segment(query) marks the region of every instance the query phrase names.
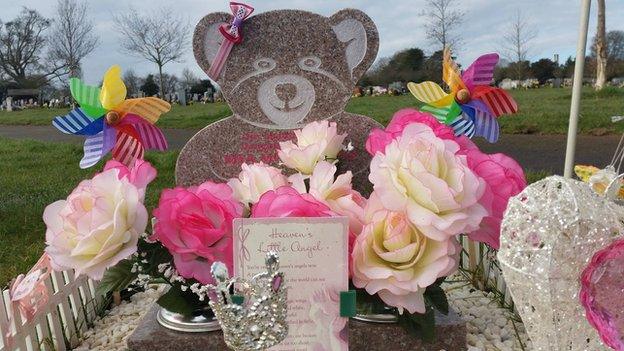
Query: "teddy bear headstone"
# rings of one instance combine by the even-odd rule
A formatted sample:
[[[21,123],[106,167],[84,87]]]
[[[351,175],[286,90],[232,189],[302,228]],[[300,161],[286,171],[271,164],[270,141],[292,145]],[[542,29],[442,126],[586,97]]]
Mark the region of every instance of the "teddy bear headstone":
[[[180,152],[176,169],[177,185],[190,186],[209,180],[221,182],[238,175],[242,163],[262,162],[277,166],[279,162],[276,150],[280,141],[294,140],[294,131],[313,121],[326,120],[336,122],[341,133],[348,132],[348,140],[355,149],[339,154],[341,169],[353,171],[355,186],[361,190],[366,183],[370,158],[364,147],[369,130],[380,125],[369,117],[344,112],[357,82],[374,61],[378,48],[378,32],[372,20],[360,10],[344,9],[329,17],[298,10],[280,10],[257,14],[245,20],[242,30],[243,42],[234,45],[219,75],[215,77],[224,97],[233,111],[233,115],[206,127],[195,135]],[[196,27],[193,40],[194,55],[199,64],[207,74],[224,38],[219,29],[220,25],[232,22],[232,15],[225,13],[213,13],[204,17]]]
[[[230,105],[234,115],[208,126],[196,134],[181,151],[176,168],[177,185],[188,186],[211,180],[221,182],[238,175],[242,163],[263,162],[278,166],[277,150],[279,141],[294,140],[294,131],[313,121],[326,120],[337,123],[340,133],[348,133],[347,142],[355,148],[339,155],[341,170],[351,170],[354,174],[354,186],[360,190],[366,189],[370,156],[365,150],[365,141],[371,129],[380,125],[369,117],[348,113],[344,110],[358,80],[374,61],[378,48],[378,32],[372,20],[360,10],[344,9],[329,17],[298,10],[278,10],[255,15],[246,20],[242,31],[244,38],[240,44],[234,45],[217,80],[223,97]],[[440,337],[433,344],[425,344],[419,339],[413,337],[397,324],[371,324],[350,320],[350,348],[357,350],[405,349],[436,350],[444,349],[461,351],[466,349],[466,323],[452,311],[448,316],[437,316],[437,333]],[[180,333],[161,327],[155,319],[159,307],[153,306],[127,341],[129,349],[134,351],[225,350],[221,333]],[[232,23],[232,15],[225,13],[213,13],[204,17],[196,27],[193,43],[195,58],[207,74],[223,40],[219,28],[223,23]]]

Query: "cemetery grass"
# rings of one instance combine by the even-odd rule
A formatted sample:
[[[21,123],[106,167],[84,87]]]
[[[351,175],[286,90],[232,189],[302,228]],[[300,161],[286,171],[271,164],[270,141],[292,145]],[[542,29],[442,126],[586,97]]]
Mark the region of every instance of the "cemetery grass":
[[[82,154],[82,148],[73,144],[59,143],[48,143],[30,140],[17,140],[0,138],[0,184],[0,288],[4,287],[13,278],[22,273],[26,273],[36,262],[42,253],[45,245],[45,225],[42,220],[43,209],[49,204],[66,197],[78,184],[81,180],[92,177],[94,173],[102,169],[104,161],[87,170],[82,170],[77,166]],[[145,157],[158,169],[158,177],[148,188],[146,203],[149,213],[155,208],[161,189],[174,185],[174,170],[177,152],[154,153],[148,152]]]
[[[65,198],[78,184],[81,180],[92,177],[94,173],[102,169],[104,161],[87,170],[82,170],[77,166],[82,154],[82,147],[73,144],[59,143],[49,143],[38,141],[0,138],[0,179],[0,288],[4,287],[18,274],[27,272],[36,262],[42,253],[45,245],[45,225],[42,220],[43,209],[50,203]],[[158,177],[149,186],[146,198],[146,206],[150,214],[157,205],[161,189],[174,187],[174,170],[178,152],[153,153],[148,151],[146,158],[158,169]],[[533,182],[549,175],[545,172],[527,172],[527,178]]]
[[[520,111],[517,115],[504,117],[500,121],[502,132],[508,134],[567,134],[571,89],[539,88],[541,89],[510,91],[520,106]],[[610,87],[596,93],[591,87],[585,87],[583,91],[579,129],[580,133],[597,135],[624,132],[624,123],[612,124],[610,117],[616,115],[624,115],[624,89]],[[163,128],[199,129],[232,113],[225,103],[214,104],[196,104],[188,106],[176,106],[159,121],[158,125]],[[415,106],[415,99],[410,95],[402,96],[386,96],[351,98],[346,110],[350,112],[371,116],[384,125],[389,121],[393,113],[402,108]],[[54,116],[66,113],[68,109],[30,109],[30,110],[11,112],[0,111],[0,125],[49,125]]]

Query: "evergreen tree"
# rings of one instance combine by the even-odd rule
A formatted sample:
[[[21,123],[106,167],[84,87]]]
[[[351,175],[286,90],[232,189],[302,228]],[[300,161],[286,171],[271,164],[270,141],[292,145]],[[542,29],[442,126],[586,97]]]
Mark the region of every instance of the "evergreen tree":
[[[146,96],[152,96],[157,95],[157,94],[159,90],[159,86],[155,83],[154,79],[154,75],[150,74],[146,77],[146,78],[144,82],[141,86],[141,91],[143,91],[144,92]]]

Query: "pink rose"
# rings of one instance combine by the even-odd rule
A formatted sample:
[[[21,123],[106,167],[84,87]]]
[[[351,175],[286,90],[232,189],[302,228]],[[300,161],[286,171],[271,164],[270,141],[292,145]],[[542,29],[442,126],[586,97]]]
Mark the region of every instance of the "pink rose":
[[[213,283],[213,279],[210,273],[210,269],[213,262],[218,261],[225,263],[228,269],[232,272],[232,219],[242,216],[244,206],[234,199],[232,190],[228,185],[206,182],[197,187],[168,189],[162,192],[158,207],[153,211],[157,221],[154,230],[154,234],[151,239],[160,241],[173,256],[175,266],[179,274],[186,278],[193,278],[204,284]]]
[[[143,204],[141,191],[125,177],[119,169],[110,169],[96,175],[91,179],[82,181],[66,199],[55,202],[45,208],[43,219],[47,227],[46,236],[46,251],[51,259],[52,266],[55,270],[75,269],[78,275],[84,274],[93,279],[98,280],[102,278],[105,270],[136,252],[139,236],[144,233],[148,220],[148,214]]]
[[[479,150],[479,149],[475,143],[469,138],[464,135],[461,136],[456,138],[455,140],[458,144],[460,148],[459,154],[463,152],[461,151],[471,150],[475,150],[473,149]]]
[[[409,125],[413,123],[419,123],[424,124],[431,128],[438,138],[450,140],[455,140],[453,129],[446,125],[441,123],[434,117],[431,114],[418,111],[414,109],[404,109],[395,113],[392,119],[385,130],[377,129],[372,130],[366,143],[366,148],[369,153],[374,156],[378,152],[384,153],[385,147],[402,134],[404,129]]]
[[[329,207],[315,199],[314,197],[308,194],[301,194],[296,190],[289,186],[283,186],[274,190],[268,191],[261,196],[258,202],[252,208],[251,217],[256,218],[283,217],[331,217],[335,215]]]
[[[428,236],[410,221],[404,212],[388,211],[374,191],[368,202],[367,211],[368,223],[356,240],[352,254],[353,274],[352,281],[356,287],[365,289],[370,294],[377,294],[387,304],[398,308],[401,313],[405,308],[411,313],[425,313],[424,293],[427,287],[432,284],[439,278],[451,274],[457,269],[461,247],[454,236],[437,240]]]
[[[120,179],[125,177],[140,190],[143,198],[148,184],[155,179],[157,172],[155,168],[148,162],[141,159],[136,160],[133,167],[129,169],[126,165],[111,158],[104,166],[104,171],[111,169],[118,169]]]
[[[485,181],[486,185],[484,195],[479,201],[484,208],[488,211],[488,215],[484,218],[478,229],[469,233],[468,236],[473,240],[483,242],[495,249],[499,248],[500,227],[503,215],[508,203],[510,197],[517,195],[527,186],[524,173],[521,167],[515,160],[501,153],[490,155],[485,154],[475,148],[469,150],[459,151],[466,155],[469,167],[480,177]]]
[[[430,127],[419,123],[412,123],[407,127],[399,138],[391,142],[386,148],[384,153],[376,153],[371,162],[369,179],[374,185],[374,189],[386,209],[393,211],[406,213],[410,221],[427,237],[441,241],[459,234],[476,230],[487,212],[479,202],[485,189],[485,183],[467,165],[466,156],[458,155],[459,146],[455,141],[438,138]]]

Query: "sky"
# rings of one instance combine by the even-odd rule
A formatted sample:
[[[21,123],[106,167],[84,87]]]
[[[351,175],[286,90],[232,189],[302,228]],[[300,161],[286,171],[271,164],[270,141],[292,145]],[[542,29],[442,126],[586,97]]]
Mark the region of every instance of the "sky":
[[[580,0],[459,0],[458,7],[467,13],[461,29],[464,44],[455,54],[462,65],[467,67],[476,57],[489,52],[499,52],[501,48],[501,35],[519,10],[537,30],[537,35],[532,44],[531,58],[536,59],[544,57],[551,58],[558,53],[561,61],[575,55],[580,13]],[[436,48],[426,39],[424,25],[426,18],[421,15],[426,9],[425,0],[246,0],[259,12],[289,8],[305,10],[329,16],[343,8],[357,8],[367,13],[376,24],[380,33],[380,46],[378,58],[390,56],[401,49],[418,47],[431,54]],[[84,78],[88,83],[96,84],[110,65],[119,63],[124,70],[132,69],[140,75],[157,72],[155,65],[142,59],[130,56],[121,52],[118,47],[119,34],[114,30],[113,15],[133,7],[142,11],[151,7],[172,9],[189,22],[191,30],[202,17],[211,12],[228,11],[227,0],[89,0],[89,14],[95,25],[95,32],[100,38],[100,46],[83,61]],[[53,17],[55,0],[4,0],[0,20],[7,21],[15,17],[23,7],[34,8],[47,17]],[[624,30],[624,0],[607,0],[607,30]],[[165,65],[165,72],[179,75],[186,66],[202,78],[206,76],[196,64],[190,44],[183,62]],[[590,23],[590,38],[594,36],[596,25],[595,1],[593,4]]]

